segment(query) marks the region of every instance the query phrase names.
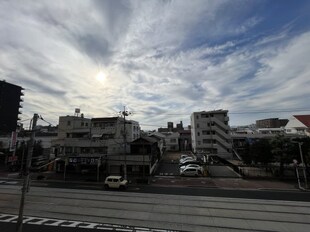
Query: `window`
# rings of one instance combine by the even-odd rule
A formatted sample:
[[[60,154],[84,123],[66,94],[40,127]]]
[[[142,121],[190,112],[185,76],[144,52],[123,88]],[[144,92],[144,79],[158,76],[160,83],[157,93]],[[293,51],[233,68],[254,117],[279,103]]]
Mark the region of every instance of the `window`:
[[[67,126],[70,126],[71,125],[71,121],[67,121]]]
[[[85,123],[85,126],[88,127],[88,123]]]
[[[209,118],[209,115],[207,114],[201,114],[201,118]]]
[[[197,132],[197,136],[200,136],[200,132]]]
[[[171,144],[172,143],[176,143],[176,139],[170,139]]]
[[[198,145],[201,145],[201,141],[197,141]]]
[[[199,123],[197,123],[197,128],[199,128]]]
[[[210,117],[214,117],[214,114],[210,114]]]
[[[81,122],[81,126],[84,126],[84,122]]]
[[[196,119],[199,119],[199,115],[196,115]]]
[[[207,131],[205,130],[201,132],[203,133],[201,134],[206,135],[210,135],[210,131]]]

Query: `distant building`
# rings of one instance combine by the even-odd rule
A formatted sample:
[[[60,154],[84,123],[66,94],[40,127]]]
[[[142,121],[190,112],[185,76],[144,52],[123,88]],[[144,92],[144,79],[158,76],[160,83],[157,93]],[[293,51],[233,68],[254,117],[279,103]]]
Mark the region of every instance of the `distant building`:
[[[180,121],[180,123],[176,125],[175,129],[174,126],[173,122],[167,122],[167,128],[158,128],[158,132],[164,133],[169,132],[178,132],[184,130],[182,121]]]
[[[257,120],[256,123],[256,128],[260,129],[261,128],[278,128],[285,127],[288,121],[288,119],[271,118],[269,118],[267,119]]]
[[[192,149],[191,131],[190,129],[188,130],[183,130],[179,132],[180,136],[179,139],[179,143],[180,151],[191,151]]]
[[[22,91],[23,89],[22,87],[12,84],[8,83],[4,81],[0,81],[0,134],[8,134],[17,129],[17,123],[19,119],[18,116],[20,114],[19,109],[23,106],[19,103],[23,101],[20,97],[24,95]]]
[[[293,115],[289,120],[289,121],[285,127],[285,132],[288,134],[294,134],[310,136],[310,115]]]
[[[216,110],[214,111],[208,111],[196,112],[192,113],[191,118],[191,130],[192,146],[195,153],[204,153],[215,154],[221,157],[226,158],[232,158],[232,143],[229,124],[228,126],[229,119],[227,110]]]

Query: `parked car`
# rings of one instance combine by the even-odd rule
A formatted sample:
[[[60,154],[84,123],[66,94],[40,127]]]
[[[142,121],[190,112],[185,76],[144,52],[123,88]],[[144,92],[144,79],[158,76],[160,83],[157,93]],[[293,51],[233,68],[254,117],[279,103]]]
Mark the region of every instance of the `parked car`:
[[[119,189],[123,189],[123,190],[127,188],[128,185],[128,181],[123,178],[124,177],[118,176],[108,176],[105,180],[104,184],[104,188],[107,189],[112,188]]]
[[[183,176],[197,176],[202,175],[202,171],[198,168],[191,167],[187,167],[184,169],[180,170],[180,175]]]
[[[191,157],[186,157],[188,158],[180,159],[180,162],[179,163],[181,164],[188,161],[194,161],[195,159]]]
[[[185,166],[181,166],[180,168],[180,172],[181,170],[185,170],[187,168],[196,168],[202,171],[200,172],[203,172],[203,167],[197,164],[189,164]]]
[[[188,158],[186,157],[191,157],[189,155],[183,154],[180,156],[180,160],[183,159]]]
[[[190,164],[194,164],[201,165],[201,163],[199,161],[195,160],[189,160],[185,162],[179,164],[180,168],[182,166],[186,166]]]

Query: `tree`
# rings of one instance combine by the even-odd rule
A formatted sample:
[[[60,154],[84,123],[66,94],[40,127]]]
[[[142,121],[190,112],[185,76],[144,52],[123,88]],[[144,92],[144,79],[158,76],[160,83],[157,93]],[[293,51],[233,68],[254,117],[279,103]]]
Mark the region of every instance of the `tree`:
[[[278,135],[271,141],[272,151],[273,155],[274,153],[275,161],[276,161],[280,163],[280,168],[279,175],[283,177],[284,168],[284,164],[287,164],[292,163],[293,159],[298,159],[298,153],[299,155],[298,147],[291,142],[291,140],[283,135]]]
[[[251,160],[255,163],[262,163],[266,165],[271,162],[273,161],[274,157],[272,151],[271,153],[272,147],[268,139],[261,139],[257,141],[250,145],[249,153],[250,153]]]

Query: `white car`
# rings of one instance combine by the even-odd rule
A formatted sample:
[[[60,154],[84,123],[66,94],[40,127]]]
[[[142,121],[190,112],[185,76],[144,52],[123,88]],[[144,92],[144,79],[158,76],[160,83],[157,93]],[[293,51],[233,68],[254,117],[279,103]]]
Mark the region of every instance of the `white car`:
[[[197,164],[188,164],[190,165],[182,166],[180,168],[180,172],[182,169],[182,171],[186,169],[187,168],[195,168],[199,169],[203,174],[203,167]]]
[[[107,189],[111,188],[120,189],[126,189],[128,185],[128,181],[123,178],[124,177],[118,176],[108,176],[105,180],[104,184],[104,188]]]
[[[195,161],[195,159],[191,157],[186,157],[188,158],[180,159],[180,162],[178,163],[182,164],[188,161]]]
[[[194,176],[198,177],[196,176],[202,175],[202,173],[200,169],[198,168],[188,167],[182,170],[180,168],[180,175],[183,176]]]
[[[184,154],[183,154],[180,156],[180,159],[183,159],[191,156]]]

